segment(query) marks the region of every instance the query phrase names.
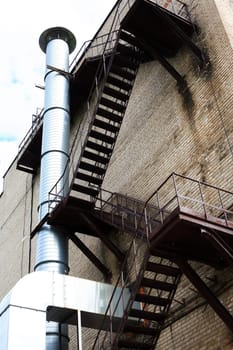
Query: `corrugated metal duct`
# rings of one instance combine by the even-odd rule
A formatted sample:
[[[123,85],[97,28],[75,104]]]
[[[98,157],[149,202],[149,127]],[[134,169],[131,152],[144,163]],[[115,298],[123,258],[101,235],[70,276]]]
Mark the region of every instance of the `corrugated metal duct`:
[[[39,206],[39,218],[40,220],[48,213],[50,200],[49,193],[61,177],[62,178],[56,189],[58,194],[61,190],[63,197],[68,193],[68,170],[67,163],[69,159],[70,120],[69,101],[69,54],[74,50],[76,43],[74,35],[67,29],[60,27],[54,27],[43,32],[40,37],[39,42],[42,51],[46,53],[45,94],[41,161],[40,185]],[[35,271],[49,271],[62,274],[68,274],[69,269],[68,262],[68,239],[62,228],[44,224],[37,234],[37,245]],[[46,350],[64,349],[68,349],[68,338],[66,328],[62,329],[57,323],[48,323],[47,329]]]

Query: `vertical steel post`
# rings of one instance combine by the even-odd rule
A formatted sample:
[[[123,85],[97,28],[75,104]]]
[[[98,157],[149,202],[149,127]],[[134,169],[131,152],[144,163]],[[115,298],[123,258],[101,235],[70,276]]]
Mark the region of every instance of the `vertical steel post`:
[[[39,206],[39,220],[43,219],[49,211],[49,202],[54,199],[49,198],[49,191],[57,184],[56,194],[62,195],[55,198],[56,201],[67,195],[69,182],[68,172],[69,150],[70,125],[69,104],[69,54],[74,50],[76,43],[74,35],[67,29],[60,27],[54,27],[43,32],[40,37],[39,42],[42,51],[46,53],[45,95],[41,161],[40,185]],[[68,261],[68,237],[65,233],[63,228],[44,224],[39,231],[37,237],[37,245],[35,271],[50,271],[63,274],[68,274],[69,270]],[[60,327],[57,323],[49,322],[47,326],[46,350],[63,350],[68,349],[68,332],[65,326]]]

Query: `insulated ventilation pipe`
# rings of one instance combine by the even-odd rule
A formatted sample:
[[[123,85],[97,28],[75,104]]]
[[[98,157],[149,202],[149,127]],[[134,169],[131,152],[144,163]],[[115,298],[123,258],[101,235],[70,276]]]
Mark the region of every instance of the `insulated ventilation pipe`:
[[[49,193],[56,184],[56,193],[60,195],[54,199],[57,201],[61,200],[63,196],[67,196],[69,185],[68,163],[69,158],[70,117],[69,108],[69,55],[74,49],[76,45],[76,41],[74,35],[67,29],[60,27],[54,27],[43,32],[40,37],[39,42],[41,48],[46,54],[45,93],[41,163],[39,205],[39,220],[41,221],[49,211],[49,205],[53,199],[50,198]],[[37,236],[36,258],[35,271],[48,271],[63,274],[68,274],[69,270],[68,261],[68,239],[62,227],[49,225],[45,223],[40,229]],[[46,350],[68,349],[68,339],[65,327],[60,327],[58,324],[48,323],[47,328]]]

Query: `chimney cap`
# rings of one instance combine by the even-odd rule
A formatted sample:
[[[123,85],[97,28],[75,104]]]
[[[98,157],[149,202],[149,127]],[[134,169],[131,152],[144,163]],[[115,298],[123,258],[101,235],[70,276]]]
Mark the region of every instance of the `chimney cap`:
[[[63,27],[53,27],[46,30],[40,35],[39,42],[40,47],[43,52],[46,53],[46,49],[48,42],[54,39],[61,39],[67,42],[67,43],[69,47],[69,53],[72,53],[74,50],[76,46],[76,39],[72,32],[67,29]]]

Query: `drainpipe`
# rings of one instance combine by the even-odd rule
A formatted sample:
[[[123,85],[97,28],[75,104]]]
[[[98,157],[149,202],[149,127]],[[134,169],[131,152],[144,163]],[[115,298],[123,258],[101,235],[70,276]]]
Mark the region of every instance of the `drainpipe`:
[[[48,214],[50,201],[49,194],[50,191],[62,176],[62,181],[59,181],[56,191],[64,197],[68,194],[69,182],[67,162],[69,161],[70,116],[69,111],[69,74],[64,73],[69,71],[69,54],[74,50],[76,43],[74,35],[67,29],[60,27],[54,27],[43,32],[40,37],[39,42],[42,51],[46,53],[45,95],[41,161],[40,185],[39,204],[39,218],[40,222]],[[34,271],[48,271],[63,274],[68,274],[69,270],[68,261],[68,238],[65,231],[62,227],[44,224],[39,231],[37,237],[36,261]],[[68,349],[68,336],[67,329],[59,324],[51,322],[47,324],[46,336],[46,350]]]

